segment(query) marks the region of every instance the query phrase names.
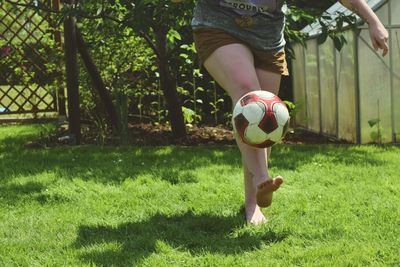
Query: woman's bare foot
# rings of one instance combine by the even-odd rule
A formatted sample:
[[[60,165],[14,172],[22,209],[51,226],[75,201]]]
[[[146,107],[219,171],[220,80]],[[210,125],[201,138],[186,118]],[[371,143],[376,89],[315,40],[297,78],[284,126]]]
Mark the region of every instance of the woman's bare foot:
[[[257,200],[257,203],[259,207],[266,207],[270,206],[272,202],[273,192],[277,190],[283,182],[283,177],[279,176],[278,176],[273,179],[269,179],[266,181],[262,183],[257,186],[257,192],[256,196]]]
[[[261,211],[260,207],[258,205],[254,204],[252,205],[247,205],[245,209],[246,219],[247,223],[258,225],[267,223],[267,220]]]

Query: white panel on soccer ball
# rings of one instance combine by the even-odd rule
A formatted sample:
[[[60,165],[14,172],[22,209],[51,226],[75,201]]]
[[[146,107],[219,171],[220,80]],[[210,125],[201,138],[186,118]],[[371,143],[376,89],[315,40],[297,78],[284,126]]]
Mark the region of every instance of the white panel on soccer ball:
[[[246,119],[248,120],[249,124],[257,124],[261,121],[263,116],[264,116],[265,110],[265,106],[264,108],[263,104],[256,102],[252,102],[254,103],[250,103],[243,107],[243,112],[242,112]]]
[[[272,93],[267,91],[261,90],[263,91],[257,91],[260,97],[262,97],[268,99],[275,97],[275,94]]]
[[[263,130],[258,127],[258,125],[250,125],[246,128],[245,135],[245,139],[249,142],[253,144],[258,144],[263,143],[266,139],[267,135]]]
[[[235,107],[233,111],[233,118],[234,118],[238,115],[243,112],[243,108],[240,104],[239,102],[238,102]]]
[[[279,126],[283,127],[289,119],[289,114],[288,110],[283,104],[279,103],[275,103],[273,106],[273,110],[275,114],[275,117],[277,121]]]
[[[283,131],[283,127],[279,126],[281,127],[279,127],[272,132],[268,134],[268,139],[273,141],[276,142],[280,141],[282,138]]]

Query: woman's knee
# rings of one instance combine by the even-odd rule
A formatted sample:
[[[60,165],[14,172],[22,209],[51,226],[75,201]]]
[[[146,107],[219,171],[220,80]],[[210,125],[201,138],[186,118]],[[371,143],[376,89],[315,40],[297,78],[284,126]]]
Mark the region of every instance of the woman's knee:
[[[255,78],[241,74],[238,74],[234,79],[232,84],[235,87],[230,90],[234,94],[231,96],[233,101],[237,101],[239,99],[244,95],[252,91],[259,90],[260,90],[260,86],[258,81],[257,78]]]

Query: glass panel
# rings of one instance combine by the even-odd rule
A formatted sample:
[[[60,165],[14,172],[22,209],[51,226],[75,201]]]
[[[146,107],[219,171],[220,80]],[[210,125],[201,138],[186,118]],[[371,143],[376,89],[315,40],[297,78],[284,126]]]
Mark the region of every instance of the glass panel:
[[[388,25],[389,23],[389,16],[388,4],[386,4],[381,7],[375,12],[376,14],[379,18],[383,24]],[[396,1],[391,1],[394,2]]]
[[[355,53],[353,44],[354,42],[354,31],[346,31],[345,36],[348,43],[341,50],[336,52],[336,67],[337,65],[336,76],[338,89],[338,138],[353,142],[357,142],[357,137],[356,96],[356,90],[355,57]]]
[[[382,58],[381,54],[376,54],[372,47],[370,46],[369,35],[369,31],[365,29],[361,31],[359,38],[359,61],[360,111],[361,142],[364,143],[375,141],[390,142],[392,141],[392,127],[391,104],[390,75],[389,57]],[[379,121],[381,122],[371,127],[369,122],[375,121]]]
[[[400,15],[399,17],[400,11],[400,1],[396,0],[395,1],[391,1],[391,9],[390,7],[391,15],[391,20],[392,20],[391,24],[394,25],[399,25],[400,23]]]
[[[334,45],[332,40],[328,39],[325,43],[319,46],[320,74],[320,84],[321,92],[320,90],[321,104],[321,122],[322,132],[329,135],[336,136],[336,132],[337,128],[336,122],[337,104],[336,97],[335,74],[334,49]]]
[[[306,91],[307,111],[308,129],[316,132],[320,132],[320,109],[319,86],[318,65],[317,58],[318,48],[316,39],[312,39],[307,41],[306,58]]]
[[[392,48],[390,54],[393,58],[393,94],[392,92],[393,98],[393,102],[394,122],[394,126],[393,124],[396,140],[394,141],[399,142],[400,140],[400,59],[399,61],[400,55],[400,29],[394,29],[391,31],[392,43]],[[400,7],[400,2],[398,6]]]
[[[296,125],[300,126],[305,127],[307,126],[306,119],[307,113],[306,115],[305,92],[305,74],[304,49],[299,43],[293,46],[295,54],[296,59],[292,61],[292,70],[294,97],[294,101],[298,107],[298,111],[295,118]]]

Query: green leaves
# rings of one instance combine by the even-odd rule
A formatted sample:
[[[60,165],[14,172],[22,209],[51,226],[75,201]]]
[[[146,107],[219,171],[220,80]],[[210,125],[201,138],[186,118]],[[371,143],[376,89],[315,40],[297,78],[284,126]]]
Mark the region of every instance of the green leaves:
[[[172,47],[173,47],[173,46],[176,42],[176,40],[182,40],[182,38],[178,31],[172,28],[171,28],[167,34],[167,38],[169,46]]]
[[[333,13],[335,14],[324,13],[321,15],[314,15],[309,11],[291,5],[286,15],[286,21],[285,36],[288,43],[287,51],[289,57],[295,57],[290,45],[293,43],[299,43],[305,46],[308,35],[299,31],[306,25],[312,24],[317,21],[319,23],[321,31],[316,38],[319,45],[323,43],[330,37],[333,41],[336,49],[340,51],[346,43],[346,40],[343,33],[347,28],[352,26],[357,21],[354,15],[347,15],[341,12]]]
[[[336,50],[340,51],[347,42],[343,34],[347,27],[352,25],[357,21],[353,15],[346,15],[340,12],[333,14],[329,14],[325,13],[318,20],[321,27],[321,32],[317,39],[319,45],[320,44],[324,43],[329,36],[333,40]]]
[[[378,119],[372,119],[368,121],[368,123],[371,128],[380,123],[380,119],[376,118]]]
[[[195,111],[189,108],[182,106],[182,110],[184,118],[184,119],[186,126],[190,127],[194,126],[192,124],[198,116]]]
[[[294,58],[294,53],[291,47],[291,44],[298,43],[302,44],[304,47],[306,44],[305,42],[308,37],[308,35],[300,31],[303,27],[303,26],[311,23],[316,20],[316,17],[312,15],[306,11],[295,6],[290,6],[285,16],[286,18],[286,22],[284,32],[287,43],[286,51],[289,58]]]
[[[344,33],[338,33],[340,34],[335,34],[331,36],[332,40],[334,41],[334,45],[337,50],[340,51],[347,42],[343,34]]]
[[[383,137],[382,134],[382,129],[380,124],[381,120],[378,118],[374,118],[376,119],[370,119],[368,122],[369,126],[374,129],[370,132],[370,137],[373,142],[381,144],[382,142]]]

